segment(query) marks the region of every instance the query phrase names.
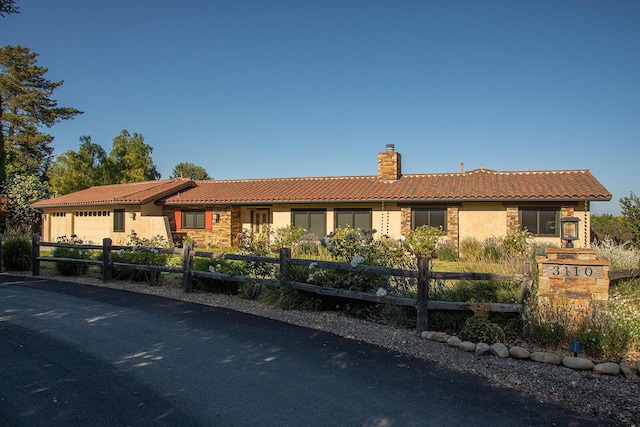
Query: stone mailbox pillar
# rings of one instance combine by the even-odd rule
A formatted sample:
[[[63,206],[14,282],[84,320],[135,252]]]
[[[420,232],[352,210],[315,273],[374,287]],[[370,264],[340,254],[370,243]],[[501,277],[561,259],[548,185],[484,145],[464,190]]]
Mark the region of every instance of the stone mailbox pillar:
[[[549,307],[553,310],[568,310],[574,320],[579,321],[601,303],[606,303],[608,299],[609,287],[609,270],[610,264],[608,260],[597,257],[594,249],[563,249],[548,248],[545,256],[536,257],[539,275],[538,300],[539,307],[544,314]]]

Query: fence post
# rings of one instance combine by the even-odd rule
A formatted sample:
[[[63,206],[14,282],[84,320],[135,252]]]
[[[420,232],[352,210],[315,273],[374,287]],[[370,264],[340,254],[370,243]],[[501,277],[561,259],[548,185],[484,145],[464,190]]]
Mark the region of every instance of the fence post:
[[[429,293],[430,271],[430,258],[418,257],[418,283],[416,307],[417,313],[416,329],[418,333],[428,330],[428,307]]]
[[[186,242],[183,246],[183,292],[188,293],[192,292],[192,277],[191,270],[193,255],[193,242]]]
[[[286,280],[286,268],[291,258],[291,248],[281,248],[279,254],[279,274],[280,286],[282,286]]]
[[[525,304],[527,298],[530,294],[533,286],[532,265],[531,260],[524,260],[522,266],[522,273],[524,278],[521,287],[521,294],[520,303]]]
[[[109,238],[103,238],[103,265],[102,269],[103,283],[105,284],[110,282],[112,278],[112,257],[111,248],[112,240]]]
[[[39,245],[40,241],[40,237],[37,233],[32,236],[32,276],[40,276],[40,262],[38,259],[40,256],[40,247]]]

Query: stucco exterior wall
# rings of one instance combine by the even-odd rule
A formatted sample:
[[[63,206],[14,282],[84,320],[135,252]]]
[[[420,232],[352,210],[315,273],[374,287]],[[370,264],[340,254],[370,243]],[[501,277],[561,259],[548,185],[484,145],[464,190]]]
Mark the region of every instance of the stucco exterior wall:
[[[467,238],[474,238],[481,242],[489,237],[496,236],[503,236],[507,234],[507,214],[505,208],[500,203],[463,203],[459,208],[458,212],[459,218],[459,239],[461,241]]]

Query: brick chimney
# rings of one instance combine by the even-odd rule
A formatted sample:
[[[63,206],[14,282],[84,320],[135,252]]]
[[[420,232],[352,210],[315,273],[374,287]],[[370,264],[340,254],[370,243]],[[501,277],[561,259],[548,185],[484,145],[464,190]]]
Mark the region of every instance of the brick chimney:
[[[378,153],[378,178],[386,180],[398,180],[401,176],[401,157],[399,153],[395,152],[394,144],[387,144],[385,152]]]

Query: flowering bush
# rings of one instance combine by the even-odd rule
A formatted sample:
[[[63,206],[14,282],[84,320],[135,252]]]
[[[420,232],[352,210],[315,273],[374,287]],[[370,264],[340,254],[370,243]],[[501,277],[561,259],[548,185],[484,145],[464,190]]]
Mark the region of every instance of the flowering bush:
[[[112,261],[120,263],[153,266],[165,266],[169,258],[167,254],[160,253],[158,248],[167,247],[169,243],[161,236],[156,236],[150,239],[138,237],[137,233],[133,229],[128,238],[127,244],[131,246],[131,250],[127,250],[121,249],[112,255]],[[147,271],[121,267],[119,268],[114,268],[114,275],[121,279],[130,279],[136,281],[145,281],[151,284],[158,284],[161,280],[162,272],[158,271]]]
[[[591,247],[596,250],[598,256],[607,259],[611,264],[610,268],[614,270],[619,269],[634,269],[640,267],[640,250],[636,249],[632,246],[627,244],[618,245],[610,237],[600,242],[594,242]]]
[[[52,252],[53,257],[58,258],[64,258],[88,260],[92,258],[94,252],[78,247],[79,248],[67,247],[56,247]],[[85,263],[64,262],[56,262],[56,268],[59,273],[63,275],[83,275],[88,271],[89,265]],[[56,243],[62,243],[74,245],[82,245],[85,243],[75,235],[71,235],[70,237],[65,236],[61,236],[56,239]],[[86,244],[90,245],[94,243],[88,241]]]
[[[433,257],[436,252],[436,247],[440,238],[446,234],[442,229],[443,228],[427,226],[421,226],[407,234],[404,244],[408,252],[417,257]]]

